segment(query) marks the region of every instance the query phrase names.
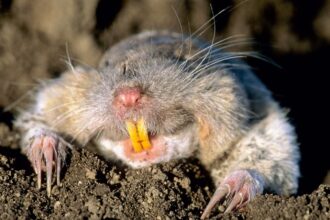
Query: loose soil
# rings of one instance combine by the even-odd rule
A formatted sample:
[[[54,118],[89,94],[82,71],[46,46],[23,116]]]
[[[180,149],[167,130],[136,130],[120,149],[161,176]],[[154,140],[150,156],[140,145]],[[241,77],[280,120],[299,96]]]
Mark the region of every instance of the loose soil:
[[[110,1],[104,0],[72,1],[62,0],[50,1],[34,0],[32,5],[31,0],[0,0],[0,219],[181,219],[198,219],[214,190],[210,177],[196,159],[175,161],[139,170],[132,170],[119,164],[104,160],[95,154],[84,149],[73,149],[64,168],[61,178],[61,186],[54,186],[51,197],[47,197],[44,182],[40,190],[36,190],[36,177],[28,161],[18,148],[19,135],[10,129],[13,116],[9,113],[4,113],[2,109],[7,108],[13,111],[23,105],[31,91],[42,82],[59,75],[67,68],[65,62],[69,55],[75,65],[82,64],[96,67],[101,56],[108,47],[130,35],[146,30],[156,30],[165,29],[179,32],[192,33],[202,26],[214,14],[229,6],[233,8],[222,14],[215,21],[218,40],[238,35],[253,39],[261,45],[268,45],[260,49],[255,45],[250,45],[251,49],[269,57],[283,67],[279,70],[263,62],[252,65],[261,79],[265,82],[282,105],[291,109],[289,116],[297,129],[302,157],[301,164],[302,177],[300,183],[300,191],[312,194],[287,197],[268,195],[259,196],[239,212],[224,214],[225,206],[220,206],[212,212],[211,219],[330,219],[330,185],[318,185],[322,182],[330,184],[329,155],[326,129],[318,129],[320,123],[325,121],[329,114],[325,110],[326,92],[320,90],[328,87],[324,69],[328,69],[328,56],[330,48],[330,31],[329,20],[330,2],[326,1],[307,5],[303,3],[283,1],[244,1],[243,5],[240,0],[220,1],[126,0]],[[201,37],[211,40],[213,35],[212,27],[205,29]],[[305,99],[298,99],[298,97],[313,97]],[[214,13],[210,11],[211,2]]]
[[[11,219],[15,217],[19,219],[131,219],[198,219],[201,214],[214,190],[210,177],[196,159],[180,160],[136,170],[103,159],[94,153],[84,149],[72,149],[61,177],[61,186],[54,186],[50,198],[46,195],[45,182],[40,190],[36,190],[36,176],[33,171],[28,160],[16,149],[19,135],[13,131],[6,124],[0,123],[0,179],[0,219]],[[294,197],[283,197],[275,195],[263,195],[256,198],[242,210],[228,214],[223,214],[225,207],[221,205],[213,211],[210,219],[330,219],[330,186],[322,185],[311,194]]]

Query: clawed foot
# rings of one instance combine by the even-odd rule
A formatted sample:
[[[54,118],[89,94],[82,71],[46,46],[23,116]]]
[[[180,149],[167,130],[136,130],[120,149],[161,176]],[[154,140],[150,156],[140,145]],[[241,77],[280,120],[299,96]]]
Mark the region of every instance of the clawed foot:
[[[258,172],[251,170],[239,170],[231,173],[224,179],[218,187],[204,211],[200,219],[205,219],[210,214],[213,207],[220,201],[226,199],[229,204],[225,212],[225,213],[241,208],[254,198],[257,194],[261,194],[263,191],[263,187],[264,183],[262,177]]]
[[[54,166],[56,170],[56,179],[57,185],[60,185],[60,176],[62,165],[65,160],[66,152],[66,147],[71,145],[66,142],[59,136],[53,132],[43,131],[39,132],[30,138],[30,142],[28,147],[26,148],[26,152],[27,156],[31,162],[34,169],[37,175],[37,186],[39,190],[41,187],[42,171],[46,171],[47,193],[50,197],[51,191],[53,170]]]

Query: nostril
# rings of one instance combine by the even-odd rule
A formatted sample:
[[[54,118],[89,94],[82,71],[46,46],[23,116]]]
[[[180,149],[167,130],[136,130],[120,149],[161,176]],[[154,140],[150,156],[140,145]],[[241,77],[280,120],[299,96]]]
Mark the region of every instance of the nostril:
[[[115,94],[114,104],[118,107],[132,107],[136,106],[141,98],[141,92],[139,88],[137,87],[126,87],[118,90]]]

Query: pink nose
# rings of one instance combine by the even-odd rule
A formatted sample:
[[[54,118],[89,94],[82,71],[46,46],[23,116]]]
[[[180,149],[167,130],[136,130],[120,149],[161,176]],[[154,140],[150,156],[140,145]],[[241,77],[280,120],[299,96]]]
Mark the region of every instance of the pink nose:
[[[126,88],[122,88],[117,91],[116,91],[114,99],[114,106],[119,108],[122,107],[127,108],[136,106],[141,98],[141,92],[139,88],[137,87],[124,87]]]

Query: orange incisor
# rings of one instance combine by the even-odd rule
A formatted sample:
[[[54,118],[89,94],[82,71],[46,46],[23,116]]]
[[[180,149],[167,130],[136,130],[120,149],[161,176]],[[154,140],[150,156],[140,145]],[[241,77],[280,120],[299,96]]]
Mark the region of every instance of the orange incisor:
[[[143,150],[147,150],[151,148],[151,144],[149,140],[148,132],[145,125],[143,118],[141,118],[135,123],[131,121],[126,121],[126,125],[132,144],[133,148],[136,153],[142,152]]]

